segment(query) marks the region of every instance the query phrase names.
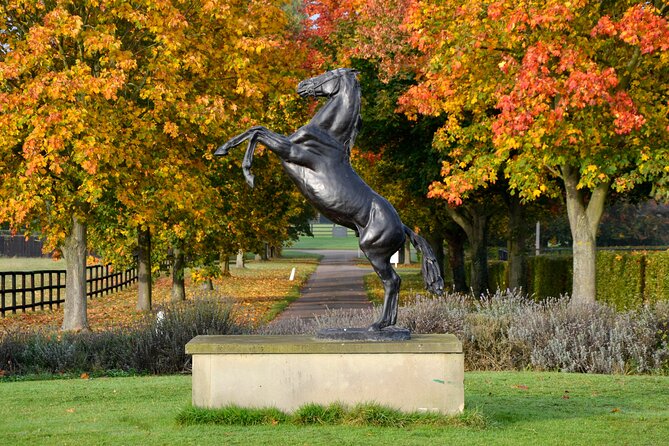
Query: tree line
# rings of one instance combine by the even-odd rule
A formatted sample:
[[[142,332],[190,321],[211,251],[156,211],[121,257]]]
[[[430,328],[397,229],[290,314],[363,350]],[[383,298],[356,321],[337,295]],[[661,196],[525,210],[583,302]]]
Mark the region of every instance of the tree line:
[[[68,260],[68,283],[63,330],[86,329],[85,254],[91,249],[118,265],[128,264],[137,255],[140,273],[138,309],[151,308],[150,274],[169,248],[174,258],[176,299],[185,256],[211,276],[218,258],[243,250],[258,251],[265,242],[277,246],[297,235],[312,212],[282,173],[277,158],[260,153],[255,168],[264,171],[254,191],[244,186],[239,157],[212,160],[213,149],[241,129],[258,123],[288,134],[307,120],[317,104],[299,100],[293,89],[299,80],[342,65],[357,69],[362,86],[364,123],[352,161],[367,181],[395,204],[405,221],[420,230],[447,259],[456,289],[465,290],[464,252],[468,247],[472,261],[470,288],[480,294],[487,283],[487,239],[495,216],[505,214],[510,251],[510,285],[517,285],[522,275],[522,258],[529,234],[527,222],[563,206],[568,216],[574,255],[573,301],[594,301],[596,236],[607,198],[641,193],[667,201],[669,34],[666,2],[611,1],[466,2],[462,0],[245,0],[31,1],[3,0],[0,7],[0,217],[15,231],[38,232]]]

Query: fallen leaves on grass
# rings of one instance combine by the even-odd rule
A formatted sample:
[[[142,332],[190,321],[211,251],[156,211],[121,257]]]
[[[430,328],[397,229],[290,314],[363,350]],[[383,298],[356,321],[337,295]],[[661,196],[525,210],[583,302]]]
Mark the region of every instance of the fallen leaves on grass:
[[[316,264],[312,262],[301,263],[297,262],[258,262],[248,264],[246,269],[232,269],[231,276],[214,280],[214,285],[217,295],[233,299],[237,317],[237,322],[256,325],[263,321],[276,301],[283,300],[295,286],[299,287],[316,268]],[[95,332],[115,327],[130,326],[145,317],[145,313],[136,310],[137,296],[137,285],[113,294],[89,300],[87,314],[90,328]],[[8,315],[4,318],[0,317],[0,332],[8,330],[18,330],[41,329],[49,331],[57,331],[63,323],[63,306],[51,310],[35,311]],[[171,278],[163,276],[156,280],[152,289],[152,306],[155,312],[171,300]],[[195,285],[186,277],[186,294],[191,298],[202,290],[202,285]],[[290,270],[297,265],[297,273],[294,281],[289,280]]]

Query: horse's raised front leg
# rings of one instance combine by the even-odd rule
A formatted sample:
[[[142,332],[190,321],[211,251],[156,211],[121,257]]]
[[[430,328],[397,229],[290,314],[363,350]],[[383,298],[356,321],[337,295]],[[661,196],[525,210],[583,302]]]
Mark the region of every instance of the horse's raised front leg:
[[[262,126],[256,126],[232,138],[218,148],[213,155],[227,155],[229,149],[238,145],[250,138],[256,138],[258,142],[264,145],[274,152],[284,160],[291,156],[291,152],[292,144],[288,138],[272,131]]]
[[[248,139],[249,141],[243,160],[242,167],[245,178],[250,187],[254,188],[254,177],[250,172],[255,148],[259,142],[275,153],[283,160],[289,161],[294,154],[293,145],[289,139],[284,136],[271,131],[261,125],[250,129],[243,133],[232,138],[215,151],[213,155],[226,155],[230,149]]]
[[[247,183],[251,188],[254,188],[254,175],[249,171],[252,165],[254,153],[255,149],[257,145],[258,133],[255,133],[249,140],[246,152],[245,153],[242,164],[242,170]]]
[[[251,138],[254,134],[265,127],[260,126],[256,126],[232,138],[218,148],[214,153],[214,155],[219,156],[227,155],[230,148],[234,147],[240,144],[247,139]]]

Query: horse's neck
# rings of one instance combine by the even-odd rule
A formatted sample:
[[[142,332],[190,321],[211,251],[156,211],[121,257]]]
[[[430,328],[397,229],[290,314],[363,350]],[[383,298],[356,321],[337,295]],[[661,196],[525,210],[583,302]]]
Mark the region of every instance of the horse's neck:
[[[355,137],[358,131],[358,123],[360,112],[360,91],[355,82],[345,82],[343,80],[338,93],[329,99],[327,103],[320,109],[312,119],[311,123],[317,125],[343,144],[348,152],[353,145]]]

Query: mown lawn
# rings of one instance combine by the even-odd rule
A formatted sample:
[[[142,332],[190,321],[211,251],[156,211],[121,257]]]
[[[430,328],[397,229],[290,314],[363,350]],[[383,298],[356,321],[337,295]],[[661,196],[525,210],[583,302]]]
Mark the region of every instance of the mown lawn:
[[[424,283],[422,277],[420,265],[415,264],[410,266],[401,265],[396,269],[402,280],[400,291],[399,301],[401,305],[410,304],[417,294],[425,293]],[[374,304],[383,304],[384,292],[382,283],[375,273],[365,275],[364,279],[368,297]]]
[[[64,270],[66,267],[66,262],[62,259],[56,260],[49,258],[27,258],[5,257],[0,257],[0,272],[36,271],[47,270]]]
[[[354,236],[342,237],[306,237],[302,237],[290,246],[290,249],[306,249],[308,250],[313,249],[354,250],[358,249],[358,238]]]
[[[450,427],[380,428],[373,427],[272,425],[251,427],[206,425],[182,427],[175,422],[176,415],[190,403],[191,376],[171,376],[8,382],[0,382],[0,437],[6,445],[94,444],[99,445],[131,444],[154,445],[434,445],[452,444],[511,445],[521,444],[562,445],[664,445],[669,435],[669,377],[647,376],[617,376],[522,372],[479,372],[465,374],[467,408],[475,408],[489,420],[483,429]]]

